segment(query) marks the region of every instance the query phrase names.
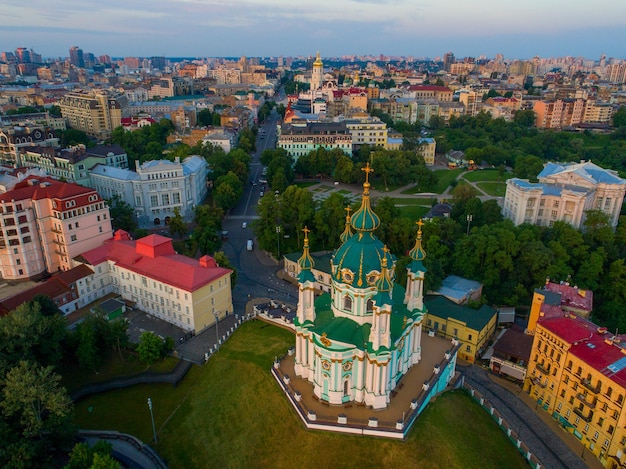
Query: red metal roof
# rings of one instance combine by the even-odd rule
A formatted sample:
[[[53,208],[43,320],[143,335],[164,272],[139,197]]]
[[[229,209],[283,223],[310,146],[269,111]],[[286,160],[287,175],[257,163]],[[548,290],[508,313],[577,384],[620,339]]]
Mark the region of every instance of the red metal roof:
[[[561,294],[561,305],[565,307],[581,309],[590,312],[593,308],[593,291],[580,289],[576,287],[573,287],[566,283],[561,284],[559,283],[547,282],[543,289]]]
[[[92,267],[108,260],[114,262],[117,266],[187,291],[192,292],[218,279],[231,273],[231,270],[221,267],[203,267],[212,264],[177,254],[173,248],[171,239],[157,235],[151,235],[136,241],[131,240],[116,233],[115,237],[107,241],[104,245],[86,252],[81,255]]]
[[[409,86],[409,91],[433,91],[450,92],[453,91],[449,88],[445,86],[429,85],[413,85]]]
[[[591,322],[572,314],[568,314],[560,317],[551,318],[539,320],[539,324],[571,345],[570,353],[594,369],[599,371],[608,378],[626,389],[626,367],[615,366],[609,367],[626,358],[626,354],[620,346],[611,340],[612,334],[606,332],[605,328],[600,328]]]

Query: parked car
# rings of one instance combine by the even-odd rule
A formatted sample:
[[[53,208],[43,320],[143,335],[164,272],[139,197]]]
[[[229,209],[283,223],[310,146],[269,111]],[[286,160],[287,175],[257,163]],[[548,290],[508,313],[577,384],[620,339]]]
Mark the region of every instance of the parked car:
[[[247,227],[247,222],[243,222],[242,225],[242,229],[246,229]]]

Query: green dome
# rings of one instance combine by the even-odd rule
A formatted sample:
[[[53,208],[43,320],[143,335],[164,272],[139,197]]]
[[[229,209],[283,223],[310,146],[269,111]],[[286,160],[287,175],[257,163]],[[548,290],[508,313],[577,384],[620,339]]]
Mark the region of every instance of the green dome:
[[[351,224],[354,229],[358,231],[373,231],[377,229],[381,223],[379,218],[372,209],[370,205],[369,190],[370,184],[366,181],[363,186],[364,188],[361,207],[351,216]]]
[[[376,238],[372,233],[366,232],[355,234],[336,250],[332,259],[332,270],[333,278],[337,281],[351,285],[357,288],[366,288],[370,286],[375,286],[379,276],[382,271],[382,260],[386,259],[387,265],[395,266],[395,258],[390,254],[381,241]]]
[[[414,247],[409,251],[409,256],[412,260],[408,267],[412,272],[419,272],[417,271],[427,272],[422,261],[426,258],[426,253],[422,246],[422,229],[423,223],[421,219],[416,223],[418,226],[418,230]]]

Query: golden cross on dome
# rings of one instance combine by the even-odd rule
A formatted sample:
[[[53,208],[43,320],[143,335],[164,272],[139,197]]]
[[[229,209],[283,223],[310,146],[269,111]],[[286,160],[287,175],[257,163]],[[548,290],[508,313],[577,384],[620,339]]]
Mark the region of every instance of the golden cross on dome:
[[[422,231],[422,227],[424,224],[424,223],[421,218],[416,224],[418,225],[418,235],[421,235]]]
[[[390,251],[386,245],[384,245],[384,247],[382,249],[385,254],[385,255],[390,252]]]
[[[365,167],[360,170],[364,171],[366,174],[366,182],[369,182],[369,173],[371,173],[375,171],[371,168],[370,167],[369,162],[367,162]]]
[[[347,213],[348,218],[350,215],[350,213],[352,210],[350,206],[348,206],[344,209]]]
[[[312,231],[306,226],[301,230],[304,232],[305,236],[305,240],[308,240],[308,233]]]

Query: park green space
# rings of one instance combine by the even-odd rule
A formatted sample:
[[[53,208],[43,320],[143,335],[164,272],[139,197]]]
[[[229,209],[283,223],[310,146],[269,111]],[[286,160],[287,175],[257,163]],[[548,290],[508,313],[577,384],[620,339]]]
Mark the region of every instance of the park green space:
[[[243,325],[203,367],[194,366],[178,385],[140,385],[87,397],[76,404],[76,419],[81,428],[116,430],[133,434],[147,443],[152,439],[152,431],[147,399],[152,398],[158,441],[154,446],[171,468],[316,468],[320,466],[349,468],[376,467],[420,467],[438,469],[505,467],[514,469],[527,467],[523,458],[490,416],[463,391],[450,391],[439,396],[417,420],[406,441],[401,441],[306,430],[269,372],[274,357],[283,355],[293,343],[293,333],[259,321],[253,321]]]
[[[487,194],[493,196],[500,197],[504,197],[506,193],[506,184],[501,182],[476,182],[477,187]]]
[[[465,179],[472,182],[503,182],[508,179],[513,177],[513,173],[501,172],[496,169],[485,169],[483,170],[469,171],[464,174],[463,177]]]
[[[462,169],[448,170],[450,169],[443,169],[434,171],[438,178],[437,184],[432,192],[439,194],[443,193],[452,183],[464,170]]]

